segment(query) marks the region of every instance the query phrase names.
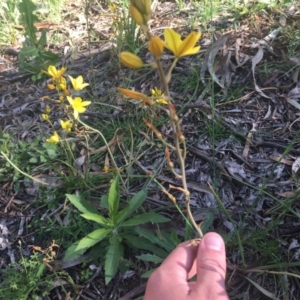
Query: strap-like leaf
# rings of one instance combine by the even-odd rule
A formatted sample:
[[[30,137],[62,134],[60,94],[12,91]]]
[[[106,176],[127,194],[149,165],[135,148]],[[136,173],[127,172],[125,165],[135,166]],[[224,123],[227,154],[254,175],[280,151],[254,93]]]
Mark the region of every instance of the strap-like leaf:
[[[147,196],[147,194],[145,190],[142,190],[133,196],[128,205],[128,207],[127,207],[120,212],[117,217],[116,222],[118,224],[124,221],[125,220],[135,211],[142,205],[145,200]]]
[[[98,213],[99,214],[94,214],[89,213],[85,214],[80,215],[85,219],[97,222],[97,223],[102,225],[106,225],[110,222],[106,218],[102,216]]]
[[[159,256],[147,253],[148,254],[143,254],[135,257],[137,258],[144,261],[152,262],[157,264],[162,262],[164,258],[159,257]]]
[[[112,183],[109,190],[108,200],[109,208],[110,219],[114,221],[115,221],[117,214],[117,213],[119,206],[120,193],[119,192],[119,180],[118,176],[117,176]]]
[[[120,224],[120,227],[131,226],[135,226],[143,224],[150,222],[159,223],[167,222],[171,220],[167,218],[154,212],[147,212],[149,213],[145,213],[135,216],[132,218]]]
[[[67,194],[66,195],[66,196],[71,203],[81,212],[85,214],[87,213],[98,214],[98,210],[93,206],[83,199],[75,195]]]
[[[100,228],[102,229],[98,229],[90,233],[85,237],[80,240],[75,250],[76,251],[86,250],[102,240],[106,237],[111,233],[111,229],[106,229]]]
[[[118,238],[119,237],[115,235],[111,237],[110,242],[106,256],[105,265],[105,283],[108,284],[113,278],[118,270],[120,258],[122,257],[123,252],[123,248]]]

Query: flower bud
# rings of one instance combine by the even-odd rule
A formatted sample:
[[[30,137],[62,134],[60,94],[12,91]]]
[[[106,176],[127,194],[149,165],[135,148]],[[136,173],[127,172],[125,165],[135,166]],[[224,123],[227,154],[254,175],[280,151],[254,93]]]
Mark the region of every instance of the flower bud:
[[[132,5],[130,5],[129,10],[131,16],[135,21],[138,25],[146,24],[145,23],[143,16],[137,9],[137,8]]]
[[[121,52],[120,57],[121,63],[127,67],[131,68],[136,69],[142,68],[144,64],[143,63],[141,59],[136,55],[132,53],[128,52]]]
[[[147,22],[150,20],[151,16],[151,0],[130,0],[130,5],[129,10],[132,17],[139,25],[147,25]]]
[[[146,100],[148,99],[147,95],[146,95],[142,93],[127,89],[121,88],[119,86],[118,91],[120,92],[124,95],[130,98],[138,100]]]
[[[149,44],[149,50],[154,57],[159,58],[160,58],[163,52],[164,44],[162,40],[157,36],[153,36],[155,37],[151,37]]]
[[[141,14],[145,15],[149,15],[151,12],[151,0],[130,0],[131,5],[135,7]]]

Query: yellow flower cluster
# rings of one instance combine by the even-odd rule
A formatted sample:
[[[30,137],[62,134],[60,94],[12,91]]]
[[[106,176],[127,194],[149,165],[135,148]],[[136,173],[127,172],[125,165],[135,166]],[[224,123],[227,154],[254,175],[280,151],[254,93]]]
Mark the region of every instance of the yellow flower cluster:
[[[79,97],[72,98],[71,93],[71,89],[67,86],[67,82],[65,77],[63,76],[67,69],[65,68],[58,69],[54,66],[50,65],[46,71],[41,71],[51,77],[51,83],[47,85],[49,89],[55,89],[58,91],[61,104],[64,105],[64,97],[66,97],[69,104],[73,111],[73,115],[75,120],[79,118],[79,114],[86,112],[86,106],[90,105],[92,101],[84,101]],[[73,91],[81,91],[90,84],[84,82],[83,78],[81,75],[76,78],[71,77],[73,76],[68,76],[70,80],[72,87]],[[65,132],[66,134],[70,133],[73,126],[71,121],[69,120],[64,121],[60,120],[61,127]],[[45,108],[44,114],[42,114],[42,118],[46,121],[52,126],[49,115],[51,111],[48,105]],[[49,138],[45,141],[52,143],[57,143],[61,140],[58,134],[55,130],[54,134]],[[60,94],[61,91],[64,94]]]
[[[134,20],[141,26],[149,40],[148,49],[155,59],[155,63],[144,64],[141,58],[135,54],[128,52],[121,52],[120,57],[120,61],[124,66],[135,69],[139,69],[145,66],[150,66],[156,68],[159,66],[159,62],[163,53],[164,47],[174,54],[175,58],[174,62],[172,66],[174,67],[178,59],[185,56],[195,54],[199,52],[201,46],[195,46],[198,41],[201,37],[201,32],[192,32],[182,41],[181,35],[172,29],[168,28],[164,30],[164,42],[159,36],[151,36],[150,32],[148,29],[147,24],[151,17],[151,0],[130,0],[129,12]],[[117,89],[125,96],[133,99],[142,100],[143,105],[147,104],[152,106],[154,103],[163,104],[168,104],[168,100],[163,97],[163,93],[156,88],[151,90],[151,97],[139,92],[122,88]],[[164,80],[168,81],[170,76],[171,70]]]

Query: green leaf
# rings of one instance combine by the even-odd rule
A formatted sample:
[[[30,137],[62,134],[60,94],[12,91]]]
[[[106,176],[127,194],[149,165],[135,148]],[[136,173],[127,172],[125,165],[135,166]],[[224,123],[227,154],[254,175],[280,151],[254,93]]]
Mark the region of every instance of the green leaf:
[[[20,52],[19,55],[20,60],[23,61],[26,59],[34,57],[37,57],[39,54],[39,52],[37,48],[33,46],[23,46],[23,47]]]
[[[136,232],[141,236],[145,238],[150,241],[150,242],[154,244],[161,245],[161,240],[155,235],[148,230],[138,227],[136,227],[135,229],[135,233]]]
[[[108,200],[108,195],[102,195],[101,197],[100,206],[108,210],[109,209]]]
[[[135,211],[142,205],[145,200],[147,196],[147,192],[144,190],[142,190],[135,194],[129,202],[127,207],[121,211],[118,215],[116,219],[116,223],[118,224],[122,222],[125,220]]]
[[[174,233],[173,231],[173,235],[172,237],[172,232],[161,231],[160,233],[161,235],[160,239],[160,243],[159,245],[165,249],[169,252],[170,252],[176,248],[176,247],[180,242],[180,241],[175,231]],[[175,234],[177,238],[173,239],[174,234],[175,232]]]
[[[88,249],[83,249],[79,251],[75,251],[78,245],[79,241],[77,241],[74,243],[67,249],[63,258],[64,261],[66,261],[70,260],[75,259],[82,255]]]
[[[38,45],[43,47],[44,48],[47,42],[46,31],[47,30],[42,30],[42,32],[39,40],[38,41]]]
[[[25,28],[26,33],[29,37],[33,44],[36,44],[36,38],[35,34],[37,30],[36,29],[34,25],[34,23],[39,21],[37,17],[33,12],[36,10],[37,6],[30,0],[22,0],[19,5],[19,10],[21,14],[21,20]]]
[[[105,263],[105,281],[106,285],[112,280],[116,273],[118,269],[120,258],[122,257],[123,253],[123,248],[118,238],[118,236],[114,235],[110,238],[110,242],[106,256]]]
[[[144,261],[152,262],[157,264],[162,262],[164,259],[156,255],[151,254],[147,253],[148,254],[143,254],[135,257],[137,258]]]
[[[171,235],[171,239],[175,247],[181,242],[179,237],[175,230],[172,228],[171,230],[170,237]]]
[[[149,278],[150,276],[157,268],[153,268],[155,269],[152,269],[148,271],[141,275],[141,278]]]
[[[48,155],[50,159],[55,159],[57,155],[57,147],[58,147],[57,145],[53,143],[46,142],[43,144],[43,148],[46,149],[47,155]]]
[[[31,157],[29,161],[31,163],[37,163],[37,158],[35,157]]]
[[[129,246],[129,247],[139,249],[145,250],[154,254],[160,257],[166,258],[170,252],[168,251],[166,251],[159,247],[154,243],[142,237],[132,236],[127,235],[124,239]]]
[[[135,216],[132,218],[120,224],[120,227],[131,226],[135,226],[143,224],[150,222],[159,223],[167,222],[171,220],[167,218],[154,212],[147,212],[149,213],[145,213]]]
[[[107,225],[109,222],[106,218],[102,216],[98,213],[99,214],[94,214],[88,213],[86,214],[82,214],[81,216],[86,219],[89,220],[97,222],[99,224],[103,225]]]
[[[114,221],[115,221],[117,214],[117,213],[119,206],[120,193],[119,192],[119,177],[117,176],[112,183],[109,190],[108,199],[109,209],[110,219]]]
[[[207,231],[208,231],[210,227],[213,223],[215,214],[214,215],[214,211],[209,211],[211,212],[207,213],[204,221],[201,226],[201,229],[204,235]]]
[[[243,277],[246,279],[251,283],[262,293],[266,296],[274,300],[278,300],[280,299],[276,297],[275,294],[272,293],[263,288],[263,287],[254,281],[247,277]]]
[[[102,229],[98,229],[90,233],[79,241],[77,246],[75,250],[76,252],[79,251],[86,250],[102,240],[107,237],[107,235],[111,233],[112,232],[111,229],[106,229],[100,228]]]
[[[85,214],[85,213],[98,214],[98,210],[93,206],[83,199],[75,195],[67,194],[66,195],[66,196],[71,203],[81,212]]]

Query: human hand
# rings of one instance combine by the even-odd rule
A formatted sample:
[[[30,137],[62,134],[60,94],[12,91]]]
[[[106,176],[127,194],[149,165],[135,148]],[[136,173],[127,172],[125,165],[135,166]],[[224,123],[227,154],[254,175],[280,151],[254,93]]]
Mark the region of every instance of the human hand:
[[[219,234],[211,232],[206,234],[201,241],[198,246],[193,246],[189,241],[181,244],[170,254],[156,271],[151,274],[147,284],[144,300],[155,300],[159,299],[168,300],[182,300],[186,299],[209,300],[227,300],[229,299],[225,289],[226,261],[225,247],[223,239]],[[189,282],[187,281],[197,273],[197,278],[196,282]]]

